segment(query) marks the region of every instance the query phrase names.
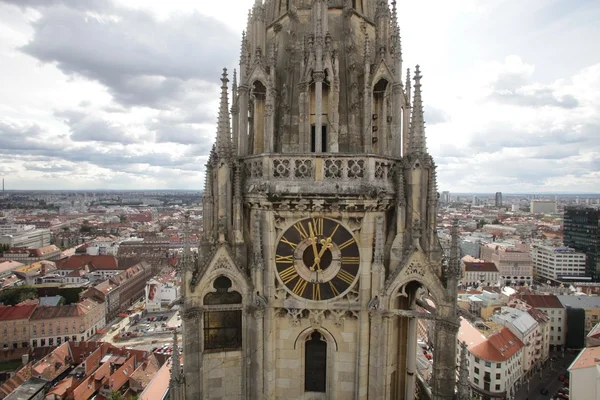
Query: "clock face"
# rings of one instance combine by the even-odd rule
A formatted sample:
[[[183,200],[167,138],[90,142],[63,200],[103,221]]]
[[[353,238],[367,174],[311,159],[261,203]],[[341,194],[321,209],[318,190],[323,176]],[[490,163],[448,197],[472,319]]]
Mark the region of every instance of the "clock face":
[[[285,231],[277,245],[275,259],[278,276],[283,284],[294,294],[303,298],[316,301],[327,300],[339,296],[352,286],[356,279],[359,270],[360,258],[358,246],[352,234],[334,220],[325,218],[307,218],[297,222]]]

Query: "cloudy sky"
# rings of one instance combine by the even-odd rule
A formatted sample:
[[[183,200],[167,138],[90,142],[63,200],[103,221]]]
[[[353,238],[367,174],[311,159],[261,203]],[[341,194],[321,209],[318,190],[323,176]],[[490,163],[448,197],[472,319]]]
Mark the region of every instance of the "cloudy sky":
[[[0,0],[0,173],[9,189],[202,189],[205,158],[214,138],[221,67],[235,68],[239,51],[239,41],[252,0]],[[439,189],[457,192],[600,192],[600,54],[597,43],[600,38],[600,2],[596,0],[399,0],[405,66],[421,64],[429,149],[438,164]]]

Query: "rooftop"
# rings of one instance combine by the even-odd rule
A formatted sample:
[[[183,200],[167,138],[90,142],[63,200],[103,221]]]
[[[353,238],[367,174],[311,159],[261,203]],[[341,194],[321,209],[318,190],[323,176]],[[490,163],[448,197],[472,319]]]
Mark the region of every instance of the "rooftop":
[[[589,368],[591,367],[596,368],[600,367],[600,347],[590,347],[583,349],[577,357],[573,362],[568,369],[570,371],[580,369]]]
[[[42,379],[31,377],[30,379],[23,383],[18,387],[10,394],[4,400],[29,400],[33,398],[39,398],[35,395],[43,390],[48,381]]]
[[[579,308],[600,308],[600,297],[596,296],[588,296],[582,295],[578,296],[562,295],[557,297],[564,307]]]
[[[36,309],[37,305],[17,305],[15,306],[0,306],[0,321],[12,320],[21,319],[26,319],[30,318]]]
[[[473,355],[480,358],[488,361],[503,362],[509,359],[519,351],[524,345],[508,328],[504,328],[499,332],[491,336],[485,341],[469,349]]]
[[[524,301],[532,307],[539,308],[565,308],[561,302],[557,296],[553,295],[545,295],[523,294],[519,294],[515,297]]]
[[[490,262],[483,262],[479,263],[475,262],[465,262],[465,271],[468,272],[498,272],[498,270],[495,264]]]

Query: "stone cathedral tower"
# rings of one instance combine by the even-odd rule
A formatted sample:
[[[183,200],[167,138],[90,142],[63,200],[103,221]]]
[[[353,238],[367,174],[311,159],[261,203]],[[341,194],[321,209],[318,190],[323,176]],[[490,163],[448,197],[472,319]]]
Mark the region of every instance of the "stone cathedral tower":
[[[184,310],[184,363],[177,396],[192,399],[413,399],[416,391],[427,391],[433,399],[454,399],[457,371],[456,335],[459,327],[456,305],[456,291],[459,274],[457,252],[445,266],[436,232],[437,188],[435,166],[426,148],[419,67],[403,81],[401,44],[395,1],[390,8],[385,0],[256,0],[249,16],[247,29],[242,38],[239,75],[233,74],[231,109],[229,105],[229,77],[223,72],[217,138],[207,164],[203,205],[204,233],[197,260],[185,269]],[[418,379],[416,371],[417,318],[435,320],[433,378],[428,387]]]

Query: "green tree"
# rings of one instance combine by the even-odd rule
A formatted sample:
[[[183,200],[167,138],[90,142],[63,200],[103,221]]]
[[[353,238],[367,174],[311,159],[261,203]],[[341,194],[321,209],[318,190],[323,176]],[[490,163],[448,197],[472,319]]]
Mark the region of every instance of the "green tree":
[[[125,399],[122,393],[117,391],[112,391],[109,396],[108,399],[109,400],[125,400]]]

